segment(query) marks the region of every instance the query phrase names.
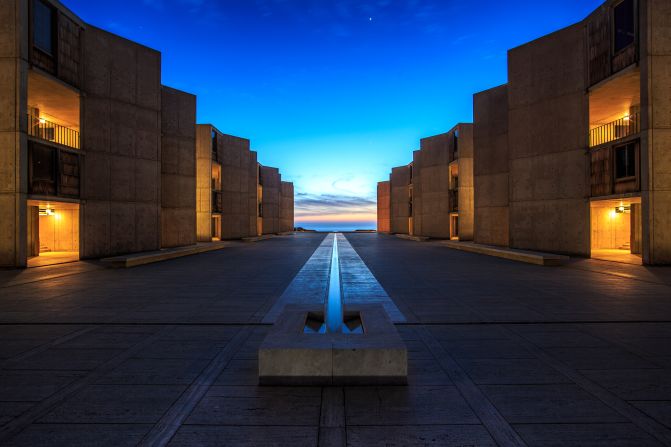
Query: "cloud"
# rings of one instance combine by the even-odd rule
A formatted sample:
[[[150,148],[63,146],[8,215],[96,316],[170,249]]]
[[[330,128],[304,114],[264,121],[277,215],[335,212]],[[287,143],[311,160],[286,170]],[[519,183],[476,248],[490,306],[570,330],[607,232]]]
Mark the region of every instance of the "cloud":
[[[319,194],[297,193],[295,200],[295,214],[297,219],[308,220],[322,219],[331,216],[341,219],[345,216],[349,216],[353,220],[358,219],[368,219],[376,213],[376,201],[370,198],[330,194]]]

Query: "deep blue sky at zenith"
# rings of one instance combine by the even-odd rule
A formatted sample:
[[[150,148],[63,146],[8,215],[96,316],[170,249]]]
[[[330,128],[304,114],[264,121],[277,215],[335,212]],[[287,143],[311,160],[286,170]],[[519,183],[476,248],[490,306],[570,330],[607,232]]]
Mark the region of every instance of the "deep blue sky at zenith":
[[[506,50],[583,19],[603,1],[599,0],[482,0],[116,0],[110,3],[86,0],[63,0],[64,4],[89,23],[163,52],[163,83],[198,95],[198,123],[212,123],[223,132],[251,139],[261,163],[281,168],[283,179],[295,182],[297,223],[319,216],[332,221],[344,220],[341,214],[362,222],[374,220],[377,181],[386,179],[391,167],[410,162],[420,138],[448,131],[455,123],[472,121],[472,93],[506,83]]]

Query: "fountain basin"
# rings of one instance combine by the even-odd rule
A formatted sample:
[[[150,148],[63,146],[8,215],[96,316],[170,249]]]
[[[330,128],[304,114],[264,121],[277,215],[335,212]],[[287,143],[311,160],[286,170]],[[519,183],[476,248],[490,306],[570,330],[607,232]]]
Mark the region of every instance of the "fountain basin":
[[[259,384],[264,385],[304,385],[308,386],[347,385],[401,385],[407,383],[407,349],[383,307],[377,304],[350,306],[344,312],[345,325],[349,321],[353,328],[355,320],[360,319],[363,331],[345,332],[324,332],[305,329],[311,326],[316,328],[318,323],[323,320],[323,310],[313,306],[297,305],[287,306],[259,348]]]

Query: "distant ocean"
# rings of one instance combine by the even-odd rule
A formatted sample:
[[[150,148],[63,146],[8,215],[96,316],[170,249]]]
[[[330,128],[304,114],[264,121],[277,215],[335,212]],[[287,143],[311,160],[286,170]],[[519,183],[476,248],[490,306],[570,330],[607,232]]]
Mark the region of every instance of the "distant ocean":
[[[351,222],[341,223],[337,222],[315,223],[306,223],[296,222],[296,227],[300,227],[309,230],[329,232],[346,232],[360,230],[376,230],[376,224],[373,222]]]

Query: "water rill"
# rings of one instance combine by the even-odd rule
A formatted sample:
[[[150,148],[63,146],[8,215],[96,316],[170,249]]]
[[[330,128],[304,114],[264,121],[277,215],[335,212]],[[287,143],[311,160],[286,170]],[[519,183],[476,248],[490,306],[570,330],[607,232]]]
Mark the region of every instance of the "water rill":
[[[321,297],[313,304],[287,304],[259,349],[259,382],[264,385],[296,385],[407,384],[407,350],[385,308],[380,303],[345,305],[341,279],[344,272],[339,257],[338,234],[333,235],[329,267],[314,278],[317,283],[326,280],[327,285]],[[350,288],[348,292],[350,298],[354,291]]]

